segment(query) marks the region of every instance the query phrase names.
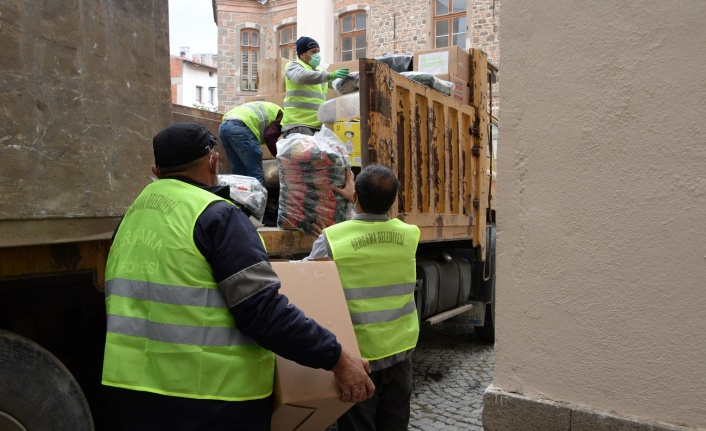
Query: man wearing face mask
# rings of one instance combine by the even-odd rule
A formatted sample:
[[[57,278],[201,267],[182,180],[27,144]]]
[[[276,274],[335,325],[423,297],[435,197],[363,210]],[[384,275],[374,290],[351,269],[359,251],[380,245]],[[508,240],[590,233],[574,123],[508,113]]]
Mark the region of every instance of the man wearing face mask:
[[[282,122],[282,131],[284,138],[295,132],[312,136],[321,129],[321,123],[317,117],[318,110],[325,100],[329,82],[337,78],[344,78],[348,76],[350,69],[342,68],[332,72],[322,71],[319,67],[321,60],[319,44],[313,39],[302,35],[297,41],[296,45],[298,60],[289,62],[285,67],[285,75],[286,93],[284,101],[284,114]]]

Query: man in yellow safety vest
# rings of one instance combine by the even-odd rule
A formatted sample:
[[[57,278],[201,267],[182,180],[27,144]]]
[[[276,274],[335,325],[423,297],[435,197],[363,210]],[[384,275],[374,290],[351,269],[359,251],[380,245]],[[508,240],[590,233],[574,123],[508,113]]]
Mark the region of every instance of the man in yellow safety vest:
[[[284,110],[284,116],[282,122],[282,128],[283,138],[293,133],[299,133],[311,136],[320,129],[322,123],[318,120],[317,113],[319,108],[325,101],[328,88],[328,82],[338,78],[344,78],[348,76],[350,69],[342,68],[332,72],[320,70],[321,57],[319,44],[311,37],[301,36],[296,43],[298,60],[289,62],[285,67],[285,82],[286,92],[283,104]]]
[[[218,141],[205,127],[194,123],[176,123],[157,133],[153,140],[155,163],[151,170],[158,180],[147,185],[127,211],[115,234],[105,271],[107,327],[102,383],[111,387],[122,429],[131,431],[240,430],[265,431],[270,430],[275,353],[309,367],[332,370],[341,389],[343,402],[359,402],[371,397],[375,387],[367,376],[368,362],[343,349],[333,333],[310,319],[278,293],[280,282],[270,263],[261,238],[246,215],[229,200],[229,187],[218,185],[218,153],[214,148]]]
[[[362,358],[369,360],[372,372],[370,376],[377,388],[373,397],[354,406],[337,421],[339,431],[369,430],[386,431],[408,430],[412,384],[412,369],[411,356],[418,340],[419,326],[414,296],[416,280],[416,252],[420,235],[419,227],[386,216],[396,199],[399,183],[391,169],[380,165],[370,165],[360,172],[351,188],[352,172],[348,174],[346,187],[335,190],[354,203],[357,214],[350,220],[325,228],[314,244],[309,258],[333,257],[338,269]]]

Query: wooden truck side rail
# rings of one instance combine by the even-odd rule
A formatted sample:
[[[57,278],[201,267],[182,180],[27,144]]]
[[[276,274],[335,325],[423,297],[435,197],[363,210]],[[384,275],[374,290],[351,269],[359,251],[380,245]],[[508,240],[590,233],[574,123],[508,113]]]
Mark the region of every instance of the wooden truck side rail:
[[[486,145],[488,121],[486,86],[487,78],[487,56],[479,51],[472,52],[472,105],[467,105],[392,71],[387,65],[374,60],[360,59],[361,147],[362,164],[380,163],[391,167],[397,174],[401,184],[398,202],[391,215],[420,227],[422,242],[468,240],[485,255],[485,235],[488,192]]]

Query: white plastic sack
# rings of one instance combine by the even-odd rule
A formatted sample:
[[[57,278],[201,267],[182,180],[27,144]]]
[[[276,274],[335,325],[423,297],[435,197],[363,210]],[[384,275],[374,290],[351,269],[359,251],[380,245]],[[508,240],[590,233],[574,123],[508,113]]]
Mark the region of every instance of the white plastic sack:
[[[262,221],[264,215],[268,192],[266,188],[256,179],[252,177],[232,174],[220,174],[218,180],[220,185],[228,185],[230,188],[230,196],[233,201],[244,206],[250,214],[260,222]]]
[[[360,109],[359,92],[357,91],[352,93],[340,96],[329,100],[323,103],[319,108],[317,115],[319,121],[325,124],[332,124],[339,121],[351,121],[360,120]]]
[[[360,86],[359,81],[359,72],[352,72],[345,78],[337,78],[332,81],[332,86],[337,93],[341,95],[349,94],[358,91]]]
[[[431,74],[423,72],[411,71],[413,72],[402,72],[401,75],[405,76],[428,87],[435,89],[447,95],[451,95],[451,94],[455,87],[453,83],[448,81],[442,80]]]

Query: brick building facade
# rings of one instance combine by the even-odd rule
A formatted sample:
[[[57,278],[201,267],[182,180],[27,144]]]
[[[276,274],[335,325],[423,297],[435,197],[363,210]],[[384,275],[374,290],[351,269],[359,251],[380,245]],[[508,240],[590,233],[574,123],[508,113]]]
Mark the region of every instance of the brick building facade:
[[[479,48],[488,53],[490,62],[499,67],[500,60],[499,43],[499,12],[501,0],[383,0],[366,3],[354,0],[321,0],[332,2],[333,15],[330,19],[334,29],[334,57],[327,62],[341,62],[342,49],[340,40],[341,18],[349,14],[355,14],[360,22],[364,22],[365,57],[371,58],[387,54],[411,54],[417,50],[435,48],[437,44],[434,32],[436,19],[444,18],[436,15],[437,7],[464,10],[460,15],[465,23],[465,35],[461,30],[458,34],[466,48]],[[218,29],[218,90],[219,110],[224,112],[242,102],[242,98],[258,94],[252,77],[256,72],[251,65],[253,58],[281,57],[280,31],[297,25],[298,0],[213,0]],[[257,46],[242,47],[245,38],[252,38],[257,35]],[[494,89],[494,102],[497,106],[499,94],[497,85]],[[298,28],[292,39],[308,33]],[[447,45],[461,45],[452,42]]]

